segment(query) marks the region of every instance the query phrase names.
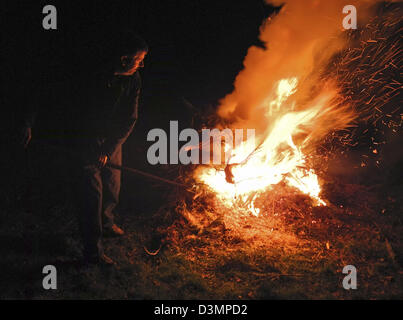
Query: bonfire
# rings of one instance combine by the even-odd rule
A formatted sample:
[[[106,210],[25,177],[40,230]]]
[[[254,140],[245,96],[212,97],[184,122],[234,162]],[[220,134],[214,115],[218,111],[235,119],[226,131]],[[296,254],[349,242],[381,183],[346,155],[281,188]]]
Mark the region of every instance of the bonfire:
[[[244,68],[236,78],[233,92],[222,99],[215,115],[209,115],[209,123],[221,128],[230,125],[234,130],[238,128],[257,128],[256,139],[246,139],[232,149],[224,141],[220,147],[230,155],[219,165],[204,165],[183,169],[182,182],[193,187],[189,188],[193,195],[190,200],[180,192],[180,200],[176,210],[191,225],[201,231],[214,227],[234,233],[244,239],[254,239],[265,243],[279,239],[301,244],[295,233],[284,233],[284,219],[292,220],[295,215],[316,223],[309,216],[318,208],[324,212],[337,212],[341,208],[326,197],[330,190],[324,190],[324,185],[329,185],[328,162],[347,153],[351,148],[368,144],[368,153],[376,154],[382,141],[373,139],[361,140],[365,133],[383,130],[383,142],[389,133],[400,134],[403,115],[398,101],[401,85],[399,75],[402,58],[402,51],[399,45],[400,9],[393,5],[359,6],[361,30],[343,30],[335,16],[339,2],[315,8],[321,12],[314,15],[319,19],[311,23],[305,23],[303,28],[299,25],[310,6],[301,9],[301,4],[296,1],[289,1],[278,14],[263,23],[259,37],[265,48],[251,47],[244,61]],[[368,156],[363,153],[360,165],[365,166],[362,161],[368,160]],[[283,230],[279,234],[275,235],[275,230]],[[313,0],[309,5],[316,6]],[[335,18],[329,23],[329,17]]]

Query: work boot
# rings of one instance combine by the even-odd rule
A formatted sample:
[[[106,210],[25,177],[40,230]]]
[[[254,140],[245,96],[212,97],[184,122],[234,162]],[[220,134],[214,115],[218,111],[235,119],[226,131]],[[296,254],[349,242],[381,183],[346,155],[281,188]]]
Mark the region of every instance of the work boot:
[[[103,231],[103,235],[107,237],[115,237],[122,236],[125,234],[124,230],[119,227],[115,224],[113,224],[113,225],[109,227],[105,227]]]

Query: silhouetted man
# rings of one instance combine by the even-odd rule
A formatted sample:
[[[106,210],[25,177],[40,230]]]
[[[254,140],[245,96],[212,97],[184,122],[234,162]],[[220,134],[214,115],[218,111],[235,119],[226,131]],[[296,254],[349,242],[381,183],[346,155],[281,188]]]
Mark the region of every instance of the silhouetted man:
[[[82,179],[80,223],[80,227],[84,242],[84,257],[86,262],[90,263],[113,264],[113,260],[104,254],[102,236],[120,236],[124,234],[123,230],[114,223],[114,210],[118,203],[121,183],[121,171],[109,168],[106,164],[110,162],[118,165],[122,165],[122,146],[133,130],[138,114],[138,103],[141,87],[141,79],[138,71],[143,65],[143,61],[148,51],[147,44],[139,37],[129,37],[121,50],[118,60],[115,65],[113,74],[107,74],[104,79],[101,75],[98,80],[101,85],[98,92],[93,93],[100,95],[91,99],[92,103],[97,101],[104,106],[95,110],[94,121],[87,126],[87,130],[93,131],[83,136],[84,148],[83,153],[86,157],[86,163],[83,169]]]
[[[107,162],[122,165],[122,146],[132,132],[138,116],[138,103],[141,87],[141,78],[138,71],[143,65],[143,61],[148,51],[148,47],[143,39],[126,32],[119,35],[117,43],[110,41],[113,49],[103,46],[102,42],[91,36],[83,38],[83,43],[72,49],[73,54],[66,62],[66,72],[72,75],[65,83],[63,95],[57,102],[64,105],[68,114],[59,125],[71,126],[66,131],[65,139],[73,138],[73,146],[78,147],[75,154],[82,156],[79,187],[77,188],[79,201],[79,224],[84,246],[84,259],[86,263],[114,264],[113,260],[105,255],[102,242],[102,236],[121,236],[125,232],[114,223],[114,210],[118,204],[121,184],[121,171],[106,166]],[[37,110],[33,111],[26,107],[23,118],[21,142],[26,148],[31,139],[31,130]]]

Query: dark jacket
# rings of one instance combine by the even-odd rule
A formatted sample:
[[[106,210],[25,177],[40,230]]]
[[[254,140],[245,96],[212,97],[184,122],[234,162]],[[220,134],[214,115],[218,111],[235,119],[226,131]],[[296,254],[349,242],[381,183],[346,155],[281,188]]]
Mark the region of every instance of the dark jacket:
[[[98,78],[87,91],[87,98],[81,99],[80,103],[90,107],[83,112],[88,113],[82,117],[80,128],[78,132],[82,147],[96,156],[102,153],[110,157],[127,139],[131,133],[134,127],[138,117],[138,106],[141,87],[141,78],[138,71],[131,76],[121,76],[105,77],[101,75]]]
[[[105,116],[105,131],[100,133],[101,143],[101,151],[110,157],[116,150],[120,146],[124,143],[131,133],[138,118],[138,106],[141,87],[141,77],[137,71],[133,76],[115,76],[108,84],[108,89],[114,90],[118,90],[111,112],[108,112]]]

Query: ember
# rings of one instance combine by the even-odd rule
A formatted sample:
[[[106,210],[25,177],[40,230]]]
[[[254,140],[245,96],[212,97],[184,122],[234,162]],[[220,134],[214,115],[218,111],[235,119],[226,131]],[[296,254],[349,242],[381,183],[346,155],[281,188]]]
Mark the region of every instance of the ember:
[[[232,151],[231,159],[224,171],[217,174],[214,169],[205,169],[197,172],[197,178],[215,191],[218,195],[228,206],[232,206],[232,200],[239,197],[246,200],[245,205],[249,206],[254,214],[257,213],[253,201],[248,204],[250,192],[261,192],[283,180],[289,185],[297,188],[302,192],[311,196],[319,206],[326,203],[319,197],[320,189],[317,177],[313,169],[308,169],[306,165],[306,157],[302,151],[303,146],[311,140],[308,134],[297,146],[294,142],[293,135],[304,133],[304,128],[312,126],[317,118],[325,115],[332,109],[324,107],[325,103],[329,101],[330,96],[323,96],[314,103],[311,109],[299,112],[293,111],[295,102],[287,103],[289,98],[296,90],[297,80],[293,78],[279,81],[276,100],[269,103],[269,115],[275,111],[271,108],[275,105],[277,112],[284,112],[281,108],[283,104],[290,110],[277,119],[271,131],[266,133],[258,148],[247,141],[242,145]]]
[[[233,150],[225,167],[200,167],[195,170],[194,177],[197,182],[203,184],[228,208],[246,209],[257,217],[261,211],[256,200],[281,182],[309,196],[317,206],[326,206],[326,201],[321,196],[321,181],[311,160],[318,146],[330,136],[337,137],[340,130],[356,126],[353,122],[361,119],[368,110],[373,110],[371,101],[380,101],[373,94],[365,104],[365,108],[345,96],[346,79],[341,76],[354,78],[355,73],[343,72],[336,74],[332,64],[341,54],[344,65],[353,50],[345,48],[352,45],[353,37],[349,34],[351,39],[347,40],[337,21],[337,11],[332,5],[338,6],[338,2],[321,7],[313,22],[305,24],[303,28],[290,22],[301,21],[311,6],[315,7],[315,2],[309,2],[309,6],[302,8],[298,1],[288,1],[280,13],[262,26],[260,37],[268,49],[250,48],[244,62],[245,67],[236,78],[234,92],[224,98],[218,110],[219,117],[233,122],[233,127],[256,127],[258,146],[247,140]],[[361,19],[365,19],[370,10],[360,2]],[[388,54],[390,59],[398,54],[397,48],[393,47]],[[372,76],[370,80],[383,71],[379,68]],[[370,39],[365,43],[376,44],[377,40]],[[397,89],[389,86],[388,91],[392,93]],[[334,21],[330,22],[328,16],[334,16]],[[384,46],[376,51],[383,52]],[[287,12],[288,16],[284,18],[283,12]],[[343,66],[340,61],[337,70]],[[389,67],[395,65],[390,60]],[[375,147],[371,153],[377,154]],[[351,63],[360,57],[351,59]],[[320,25],[326,26],[321,30]]]

